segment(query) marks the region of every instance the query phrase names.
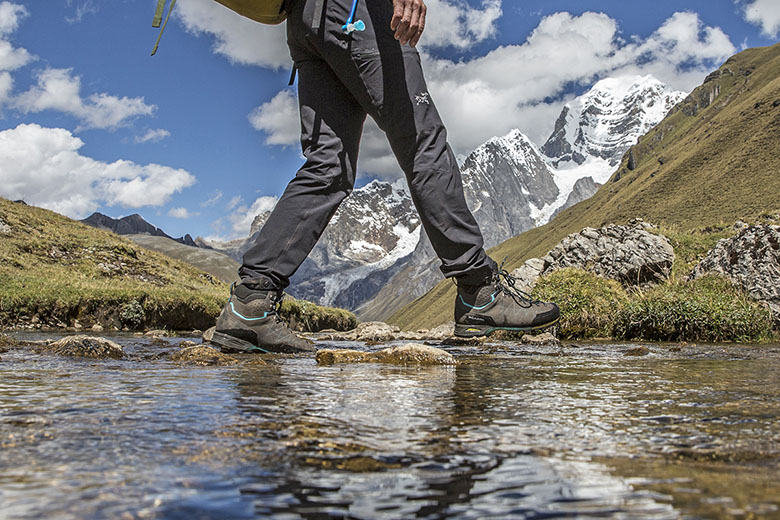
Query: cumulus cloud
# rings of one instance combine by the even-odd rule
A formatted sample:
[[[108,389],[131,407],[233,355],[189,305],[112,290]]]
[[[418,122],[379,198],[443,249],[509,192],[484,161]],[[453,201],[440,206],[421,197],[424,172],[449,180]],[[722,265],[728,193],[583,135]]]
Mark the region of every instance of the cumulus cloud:
[[[26,49],[20,48],[15,48],[5,39],[17,29],[22,19],[28,14],[24,6],[18,5],[5,1],[0,4],[0,71],[13,71],[29,63],[33,58]]]
[[[461,0],[448,1],[442,0],[428,0],[427,4],[428,8],[426,26],[421,44],[421,48],[442,47],[447,47],[451,46],[460,49],[466,49],[477,43],[494,36],[496,31],[495,22],[502,16],[501,0],[483,0],[480,8],[473,8]]]
[[[158,142],[167,137],[171,135],[169,131],[164,129],[149,129],[146,133],[140,136],[136,136],[134,140],[136,144],[140,144],[150,142]]]
[[[176,208],[171,208],[168,213],[168,216],[179,219],[187,219],[201,214],[198,212],[192,212],[187,209],[183,207],[178,207]]]
[[[187,30],[195,34],[211,34],[214,39],[213,50],[235,63],[275,68],[289,67],[290,59],[286,44],[285,24],[277,26],[262,25],[241,16],[212,0],[189,0],[178,4],[175,11]]]
[[[273,209],[278,201],[278,197],[266,196],[258,197],[250,206],[242,205],[236,208],[234,212],[229,218],[231,222],[233,232],[239,236],[248,236],[250,231],[251,225],[255,217],[260,214]]]
[[[157,107],[145,103],[143,97],[130,98],[113,96],[106,93],[92,94],[85,98],[81,97],[81,77],[72,75],[72,69],[62,69],[48,68],[37,73],[37,84],[18,96],[15,101],[16,107],[24,112],[40,112],[46,110],[56,110],[70,114],[82,121],[79,129],[97,128],[102,129],[114,129],[127,124],[130,120],[139,116],[150,116]]]
[[[255,129],[266,132],[266,144],[288,146],[299,142],[300,128],[298,103],[295,95],[291,90],[285,89],[277,94],[272,100],[254,109],[248,116],[250,123]]]
[[[74,218],[82,218],[94,211],[101,205],[137,208],[148,206],[160,206],[168,202],[172,195],[195,183],[195,177],[186,171],[156,164],[139,165],[130,161],[120,160],[110,163],[95,160],[80,154],[79,150],[84,144],[83,140],[75,137],[67,129],[42,127],[36,124],[22,124],[13,129],[0,131],[0,195],[10,199],[22,199],[32,204],[48,208]]]
[[[774,38],[780,34],[780,3],[776,0],[752,0],[743,6],[743,13],[746,20],[761,27],[762,33],[769,37]]]

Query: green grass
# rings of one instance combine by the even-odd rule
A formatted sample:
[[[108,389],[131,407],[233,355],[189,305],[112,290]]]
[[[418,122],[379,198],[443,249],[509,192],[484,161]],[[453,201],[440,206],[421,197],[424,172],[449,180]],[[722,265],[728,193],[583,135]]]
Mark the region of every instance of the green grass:
[[[643,339],[661,341],[739,342],[756,342],[773,338],[773,321],[770,311],[731,285],[728,280],[715,276],[708,276],[686,283],[668,283],[635,295],[620,309],[615,318],[614,337],[621,339]]]
[[[558,333],[561,338],[581,338],[608,337],[612,334],[614,314],[626,304],[628,296],[620,284],[613,280],[608,280],[578,269],[566,268],[553,272],[540,280],[532,292],[533,297],[542,301],[552,301],[557,303],[561,311],[561,318],[558,325]]]
[[[186,263],[146,249],[123,237],[76,222],[51,211],[13,202],[0,198],[0,219],[11,231],[0,235],[0,328],[33,326],[54,327],[74,326],[77,322],[85,328],[97,324],[105,327],[123,329],[165,328],[172,330],[204,329],[212,326],[229,295],[229,285]],[[323,308],[307,302],[286,305],[282,317],[297,322],[299,330],[308,330],[326,323],[333,328],[354,324],[354,316],[338,309]]]
[[[639,217],[672,231],[682,259],[673,272],[673,279],[678,278],[694,261],[705,245],[716,242],[719,233],[727,233],[726,226],[738,220],[753,221],[767,214],[780,213],[780,156],[777,152],[777,137],[780,133],[780,72],[780,43],[770,47],[749,49],[734,56],[658,125],[639,140],[633,149],[638,163],[634,170],[628,170],[628,157],[624,158],[610,180],[592,197],[563,211],[551,222],[510,239],[487,252],[495,259],[507,259],[506,268],[511,271],[530,258],[543,256],[568,235],[589,226],[598,228],[610,223],[625,224],[632,218]],[[387,321],[408,330],[434,327],[451,319],[455,291],[451,282],[444,281],[433,288],[430,292],[393,314]],[[684,237],[685,231],[713,228],[709,236]],[[720,91],[711,104],[705,103],[715,91]]]

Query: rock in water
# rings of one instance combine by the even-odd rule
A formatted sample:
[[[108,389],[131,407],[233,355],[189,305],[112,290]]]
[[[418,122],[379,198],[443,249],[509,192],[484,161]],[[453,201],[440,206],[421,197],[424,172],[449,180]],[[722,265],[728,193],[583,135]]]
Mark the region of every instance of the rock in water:
[[[116,343],[105,338],[85,335],[74,335],[65,337],[49,344],[44,347],[45,350],[59,355],[67,356],[97,358],[109,358],[118,359],[124,357],[124,352],[122,347]]]
[[[316,357],[317,363],[322,364],[345,363],[383,363],[403,365],[452,365],[456,364],[455,358],[444,350],[425,345],[411,343],[402,346],[392,347],[376,352],[366,352],[351,350],[336,350],[326,349],[318,351]]]
[[[586,228],[565,238],[543,258],[531,259],[512,273],[518,280],[518,287],[528,292],[533,288],[540,277],[548,274],[557,269],[572,267],[591,272],[602,277],[617,280],[625,286],[640,286],[658,283],[668,278],[675,258],[674,250],[667,238],[647,231],[648,224],[636,218],[628,226],[610,225],[598,229]]]
[[[196,345],[194,346],[188,346],[178,351],[171,355],[171,360],[190,363],[200,365],[230,365],[238,363],[238,360],[219,351],[211,347],[203,345]]]
[[[533,335],[527,334],[523,335],[521,339],[521,343],[528,345],[541,346],[551,346],[560,347],[561,343],[554,335],[549,332],[545,332],[538,335]]]
[[[210,342],[213,336],[216,327],[214,326],[207,329],[207,330],[203,332],[202,337],[203,342],[207,343]]]
[[[772,225],[757,225],[743,228],[735,237],[721,240],[694,269],[690,277],[694,279],[710,274],[718,274],[726,277],[756,300],[767,304],[771,310],[775,321],[780,325],[780,226]]]

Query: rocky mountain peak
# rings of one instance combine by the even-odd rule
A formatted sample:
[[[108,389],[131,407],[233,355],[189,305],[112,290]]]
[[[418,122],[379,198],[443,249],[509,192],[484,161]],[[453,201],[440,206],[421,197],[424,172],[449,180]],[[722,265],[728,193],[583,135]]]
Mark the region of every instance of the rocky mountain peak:
[[[566,163],[583,164],[591,157],[605,160],[612,169],[618,164],[623,154],[643,135],[664,118],[669,111],[687,95],[683,92],[675,91],[651,75],[642,76],[630,75],[600,80],[587,92],[565,105],[556,121],[553,132],[541,150],[555,167],[567,167]],[[598,182],[603,182],[607,179],[594,179]]]

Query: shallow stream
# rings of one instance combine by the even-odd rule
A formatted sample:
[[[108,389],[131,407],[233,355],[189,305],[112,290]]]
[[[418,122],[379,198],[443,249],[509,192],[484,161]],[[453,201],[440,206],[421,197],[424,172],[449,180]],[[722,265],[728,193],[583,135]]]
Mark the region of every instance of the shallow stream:
[[[16,347],[0,354],[0,518],[120,518],[432,518],[780,518],[780,348],[773,346],[693,346],[651,345],[647,356],[629,356],[638,345],[568,344],[563,347],[533,347],[505,344],[447,348],[460,362],[456,367],[404,367],[376,364],[318,366],[312,357],[270,356],[267,367],[245,362],[236,366],[204,367],[176,363],[165,359],[181,338],[161,340],[125,336],[116,338],[130,355],[124,360],[93,360],[59,357]],[[355,343],[329,343],[338,347],[379,349]]]

